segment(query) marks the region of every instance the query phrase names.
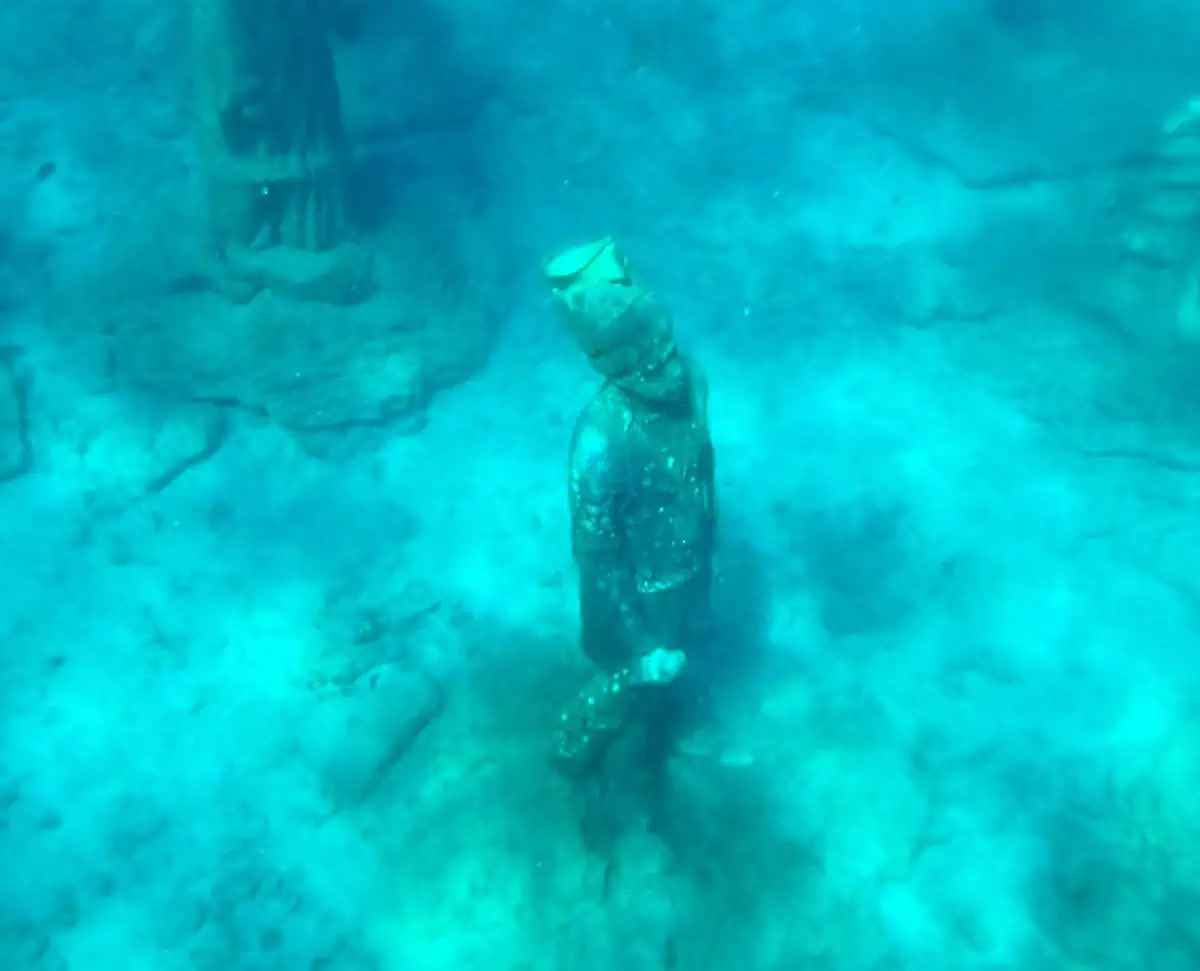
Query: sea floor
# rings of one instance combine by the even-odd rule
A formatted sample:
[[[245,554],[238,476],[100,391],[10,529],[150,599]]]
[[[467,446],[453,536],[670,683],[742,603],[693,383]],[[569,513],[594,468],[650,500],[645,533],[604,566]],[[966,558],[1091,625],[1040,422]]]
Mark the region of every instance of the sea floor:
[[[1038,191],[981,195],[874,134],[831,121],[829,153],[858,175],[827,185],[823,204],[788,209],[788,186],[709,203],[694,227],[695,266],[673,265],[681,338],[708,370],[723,522],[718,603],[737,677],[719,688],[711,734],[673,763],[668,820],[652,832],[633,820],[608,858],[584,846],[578,800],[545,759],[555,710],[587,672],[578,656],[563,480],[569,427],[593,384],[531,285],[483,372],[437,397],[419,434],[375,435],[332,459],[266,422],[88,384],[74,354],[30,323],[23,332],[35,467],[0,487],[3,553],[0,808],[0,963],[14,971],[609,969],[1189,969],[1200,959],[1192,902],[1200,891],[1200,715],[1195,708],[1199,462],[1186,432],[1154,410],[1153,367],[1131,367],[1128,347],[1040,297],[1002,292],[982,307],[944,298],[948,269],[935,244],[992,215],[1036,207]],[[822,255],[788,275],[781,253],[801,233]],[[649,274],[671,249],[650,233],[634,256]],[[702,312],[707,279],[724,319]]]

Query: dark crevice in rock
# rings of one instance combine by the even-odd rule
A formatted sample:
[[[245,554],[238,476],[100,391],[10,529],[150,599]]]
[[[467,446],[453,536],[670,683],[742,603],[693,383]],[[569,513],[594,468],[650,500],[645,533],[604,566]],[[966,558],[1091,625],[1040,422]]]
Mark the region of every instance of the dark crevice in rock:
[[[269,418],[269,414],[266,408],[256,404],[246,402],[238,398],[226,397],[213,397],[198,395],[194,396],[187,396],[181,400],[191,403],[210,406],[227,411],[238,411],[264,420]]]
[[[186,399],[190,403],[212,406],[227,411],[236,411],[272,422],[289,431],[301,434],[323,434],[348,432],[358,429],[397,429],[407,434],[419,432],[425,426],[428,401],[411,402],[406,400],[402,407],[390,411],[385,407],[376,415],[340,419],[324,423],[284,421],[272,414],[268,408],[236,398],[191,396]]]
[[[336,813],[360,806],[377,794],[421,738],[438,720],[446,708],[445,688],[439,680],[399,664],[379,664],[367,670],[350,685],[318,699],[299,732],[300,753],[319,774]]]
[[[876,136],[894,144],[916,161],[947,173],[965,188],[977,191],[1030,189],[1050,184],[1067,183],[1116,173],[1147,172],[1161,165],[1161,160],[1152,153],[1128,153],[1112,157],[1095,164],[1066,166],[1057,170],[1034,165],[1018,168],[988,176],[974,176],[967,172],[949,156],[884,122],[822,100],[809,102],[800,98],[797,106],[812,112],[837,117],[860,126]]]
[[[1191,461],[1172,456],[1139,449],[1074,447],[1073,451],[1088,458],[1113,459],[1120,459],[1149,464],[1164,470],[1191,474],[1200,472],[1200,460]]]
[[[1134,153],[1117,156],[1096,164],[1068,166],[1058,170],[1030,166],[984,177],[971,176],[946,155],[916,141],[887,125],[872,119],[847,114],[845,117],[856,121],[877,136],[895,144],[916,160],[944,171],[966,188],[977,191],[1035,188],[1050,184],[1066,183],[1110,174],[1116,172],[1128,172],[1152,169],[1157,164],[1153,155]]]
[[[217,455],[228,439],[231,431],[232,422],[227,414],[221,411],[214,411],[212,418],[207,424],[204,443],[198,451],[181,457],[147,483],[144,494],[148,496],[161,493],[189,471],[202,465]]]
[[[435,679],[426,679],[432,693],[431,703],[419,710],[405,726],[393,736],[390,747],[375,769],[366,780],[360,796],[361,801],[369,800],[379,789],[393,769],[413,747],[424,733],[441,715],[445,708],[445,695],[442,687]]]
[[[1058,422],[1031,415],[1028,416],[1045,429],[1058,444],[1068,451],[1084,458],[1097,459],[1122,460],[1146,464],[1165,471],[1187,474],[1200,473],[1200,458],[1187,458],[1168,453],[1133,447],[1105,446],[1094,446],[1084,445],[1072,439]]]

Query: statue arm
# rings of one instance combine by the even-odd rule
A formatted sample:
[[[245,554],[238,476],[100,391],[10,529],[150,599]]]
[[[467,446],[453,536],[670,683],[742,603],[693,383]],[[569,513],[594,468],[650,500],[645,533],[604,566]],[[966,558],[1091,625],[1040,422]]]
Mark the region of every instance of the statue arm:
[[[586,655],[607,671],[617,670],[659,647],[650,634],[641,616],[632,575],[625,557],[626,550],[621,521],[622,487],[612,444],[596,429],[584,427],[577,432],[572,451],[570,473],[570,498],[573,553],[578,568],[582,644]]]
[[[639,689],[667,684],[673,681],[683,667],[684,659],[680,652],[656,652],[616,671],[605,671],[595,674],[561,714],[555,737],[555,753],[560,765],[569,770],[584,771],[595,763],[615,738],[628,724],[635,708],[640,704]]]

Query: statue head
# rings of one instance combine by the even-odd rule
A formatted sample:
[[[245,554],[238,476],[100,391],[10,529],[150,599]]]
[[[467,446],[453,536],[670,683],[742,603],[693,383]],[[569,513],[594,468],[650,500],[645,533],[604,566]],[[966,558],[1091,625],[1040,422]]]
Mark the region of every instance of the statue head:
[[[676,348],[670,315],[655,295],[635,285],[629,273],[628,262],[610,238],[565,250],[547,262],[545,270],[556,302],[575,340],[595,371],[627,392],[649,401],[674,401],[686,395],[688,371]]]

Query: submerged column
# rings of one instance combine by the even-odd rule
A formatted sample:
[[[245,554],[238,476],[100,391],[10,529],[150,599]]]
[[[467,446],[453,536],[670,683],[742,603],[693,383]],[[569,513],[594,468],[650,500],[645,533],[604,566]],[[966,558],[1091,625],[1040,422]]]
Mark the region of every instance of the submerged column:
[[[266,289],[305,299],[344,304],[364,299],[368,289],[368,259],[348,237],[345,212],[346,146],[337,80],[327,31],[326,0],[192,0],[199,106],[199,149],[207,193],[211,246],[218,285],[236,299],[247,300]]]

